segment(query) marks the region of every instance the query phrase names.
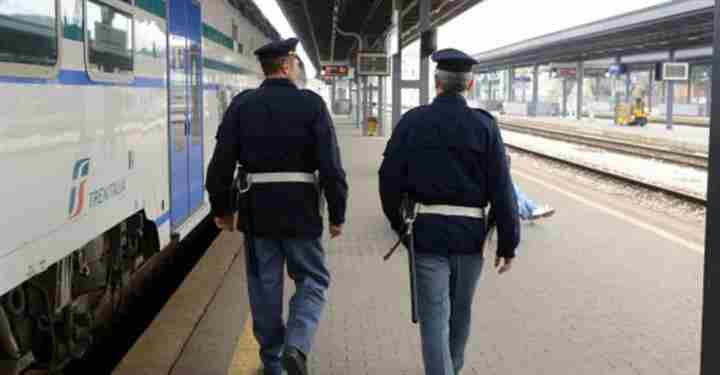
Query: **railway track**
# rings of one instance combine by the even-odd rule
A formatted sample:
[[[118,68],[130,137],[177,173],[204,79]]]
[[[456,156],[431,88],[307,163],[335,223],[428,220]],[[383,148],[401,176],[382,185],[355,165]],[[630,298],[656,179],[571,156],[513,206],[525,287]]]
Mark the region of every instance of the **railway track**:
[[[633,177],[616,172],[603,169],[587,164],[558,157],[525,147],[516,145],[506,141],[505,144],[508,148],[531,154],[542,158],[547,159],[577,168],[595,173],[607,177],[627,183],[642,187],[654,191],[661,192],[678,199],[705,206],[707,202],[705,197],[688,192],[681,191],[662,185],[649,182]]]
[[[586,134],[581,134],[555,129],[549,129],[547,124],[537,124],[530,122],[521,121],[499,120],[498,122],[501,129],[504,129],[536,136],[578,144],[595,147],[616,152],[656,159],[671,163],[689,166],[698,168],[707,169],[708,161],[707,155],[675,150],[668,148],[659,146],[639,144],[617,139],[612,139]]]

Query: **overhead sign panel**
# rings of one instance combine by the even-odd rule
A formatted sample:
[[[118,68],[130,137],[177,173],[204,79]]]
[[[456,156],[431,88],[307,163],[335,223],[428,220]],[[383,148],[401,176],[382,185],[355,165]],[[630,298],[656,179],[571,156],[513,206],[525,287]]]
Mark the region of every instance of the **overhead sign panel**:
[[[349,67],[345,65],[322,65],[322,75],[330,77],[344,77],[348,76],[349,72]]]
[[[621,75],[626,73],[627,72],[627,68],[625,64],[611,64],[608,69],[608,74],[612,76]]]
[[[689,79],[689,63],[666,62],[661,64],[659,71],[660,75],[659,79],[666,81],[683,81]]]
[[[357,75],[387,76],[390,75],[390,62],[387,54],[381,53],[359,53],[358,56]]]

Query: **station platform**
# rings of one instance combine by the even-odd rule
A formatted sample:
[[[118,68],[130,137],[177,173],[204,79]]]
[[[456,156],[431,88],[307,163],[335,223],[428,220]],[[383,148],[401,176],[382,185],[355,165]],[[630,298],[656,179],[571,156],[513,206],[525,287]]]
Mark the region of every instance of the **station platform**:
[[[498,275],[492,267],[494,244],[490,243],[474,307],[474,321],[463,374],[602,374],[693,375],[699,372],[703,252],[703,224],[673,212],[658,212],[637,204],[638,197],[616,194],[585,178],[572,178],[538,166],[538,161],[520,154],[513,158],[513,178],[520,188],[539,203],[553,205],[558,213],[545,221],[522,225],[522,240],[514,267],[508,274]],[[384,263],[380,257],[396,241],[381,211],[378,194],[377,173],[386,139],[363,137],[347,118],[336,118],[336,127],[351,188],[345,233],[338,239],[324,239],[332,278],[327,307],[309,361],[311,375],[423,374],[418,327],[410,323],[406,258],[403,251]],[[258,374],[260,363],[249,316],[241,235],[236,232],[223,232],[114,372],[118,375],[164,374],[181,375]],[[293,292],[292,282],[287,279],[286,298]]]
[[[596,119],[584,118],[580,120],[567,117],[531,117],[495,114],[499,122],[530,124],[541,126],[547,126],[556,129],[620,140],[654,146],[660,146],[690,152],[707,154],[709,138],[709,127],[701,127],[676,125],[669,131],[664,123],[649,123],[645,127],[633,126],[616,126],[611,119],[594,118]]]

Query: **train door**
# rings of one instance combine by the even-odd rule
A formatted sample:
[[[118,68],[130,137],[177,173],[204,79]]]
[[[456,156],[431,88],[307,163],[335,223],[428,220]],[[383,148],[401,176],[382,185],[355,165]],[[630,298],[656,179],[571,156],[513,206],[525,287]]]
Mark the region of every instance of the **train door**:
[[[203,200],[203,170],[202,133],[203,101],[201,33],[202,24],[200,7],[196,0],[170,0],[169,5],[169,31],[168,80],[170,160],[171,224],[173,229],[183,224],[192,213],[199,208]]]

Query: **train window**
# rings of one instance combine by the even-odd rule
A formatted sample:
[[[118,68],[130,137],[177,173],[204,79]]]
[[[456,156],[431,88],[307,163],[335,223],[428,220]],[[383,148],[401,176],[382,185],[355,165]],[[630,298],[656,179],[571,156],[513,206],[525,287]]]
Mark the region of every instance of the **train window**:
[[[133,72],[133,36],[132,19],[130,15],[102,3],[88,0],[86,9],[87,41],[87,57],[89,70],[102,73],[127,74]]]
[[[35,65],[51,67],[56,65],[58,58],[58,37],[56,21],[56,5],[55,0],[5,0],[0,2],[0,63]]]

